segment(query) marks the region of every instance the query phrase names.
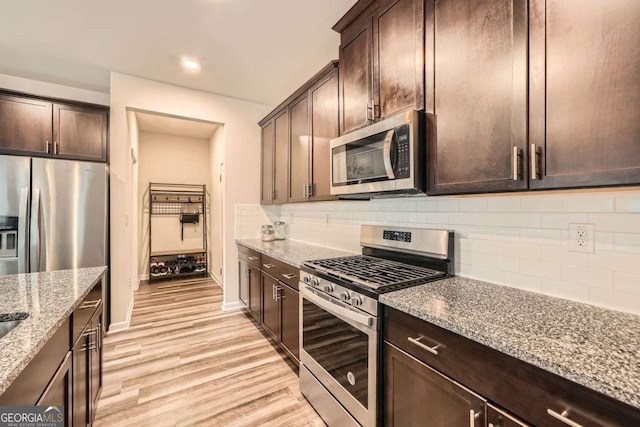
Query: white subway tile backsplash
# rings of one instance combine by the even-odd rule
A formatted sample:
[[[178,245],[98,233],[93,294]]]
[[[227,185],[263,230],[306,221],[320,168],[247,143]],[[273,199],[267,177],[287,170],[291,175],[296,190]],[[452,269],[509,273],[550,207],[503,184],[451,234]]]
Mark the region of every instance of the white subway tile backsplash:
[[[492,197],[488,199],[487,204],[487,212],[520,212],[521,208],[520,203],[520,198],[515,196],[503,196],[501,197]]]
[[[257,238],[260,234],[260,225],[281,219],[289,224],[289,238],[360,253],[359,236],[361,223],[369,223],[454,230],[455,234],[456,257],[454,267],[457,275],[483,280],[640,314],[640,203],[640,189],[620,191],[530,193],[449,197],[384,198],[367,201],[342,201],[290,204],[280,206],[236,205],[236,238]],[[568,252],[568,223],[594,223],[596,232],[594,254]]]
[[[615,212],[625,212],[640,213],[640,192],[633,191],[635,192],[625,192],[617,193],[615,197]]]
[[[594,194],[566,194],[562,196],[562,208],[563,212],[575,212],[579,213],[590,212],[614,212],[615,196],[613,193],[596,193]]]
[[[589,269],[585,268],[566,265],[562,267],[562,278],[564,281],[587,286],[592,286],[602,288],[606,288],[613,289],[614,283],[613,272],[604,270]]]
[[[636,294],[640,294],[640,275],[631,274],[618,272],[614,272],[614,289],[618,291]]]

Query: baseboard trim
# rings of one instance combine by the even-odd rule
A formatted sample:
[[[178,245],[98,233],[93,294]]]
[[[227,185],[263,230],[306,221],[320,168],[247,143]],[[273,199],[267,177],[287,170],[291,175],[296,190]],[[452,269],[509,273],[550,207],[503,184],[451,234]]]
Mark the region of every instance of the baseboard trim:
[[[124,331],[129,329],[130,325],[131,318],[134,305],[134,298],[132,297],[128,310],[127,315],[125,321],[112,323],[109,327],[108,334],[116,332]]]
[[[246,306],[240,301],[236,301],[229,303],[228,303],[224,301],[223,300],[221,308],[223,312],[234,311],[241,310]]]

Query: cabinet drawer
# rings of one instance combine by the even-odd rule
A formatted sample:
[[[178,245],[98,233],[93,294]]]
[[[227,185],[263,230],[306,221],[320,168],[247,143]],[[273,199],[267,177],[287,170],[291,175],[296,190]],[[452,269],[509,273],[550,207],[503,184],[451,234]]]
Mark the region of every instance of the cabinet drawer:
[[[237,245],[238,253],[239,258],[246,260],[249,264],[257,268],[261,268],[261,254],[257,251],[241,245]]]
[[[278,280],[288,285],[298,291],[299,272],[298,268],[263,254],[262,259],[262,264],[261,268],[262,270]]]
[[[566,427],[567,423],[558,418],[564,411],[568,411],[567,418],[584,426],[617,426],[640,425],[640,411],[630,406],[539,368],[429,323],[385,306],[384,323],[385,340],[395,345],[406,352],[526,421],[535,425]]]
[[[75,344],[76,342],[96,311],[103,304],[102,291],[102,280],[96,284],[74,311],[72,317],[72,344]]]

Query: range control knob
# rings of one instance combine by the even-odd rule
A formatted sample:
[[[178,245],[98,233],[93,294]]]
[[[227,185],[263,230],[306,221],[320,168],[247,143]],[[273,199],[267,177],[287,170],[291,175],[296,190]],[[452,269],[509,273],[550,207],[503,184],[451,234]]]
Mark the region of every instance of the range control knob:
[[[307,275],[308,276],[304,276],[303,280],[305,284],[310,284],[311,280],[311,276]]]
[[[361,297],[359,296],[354,296],[352,299],[352,304],[355,306],[361,306],[363,302]]]
[[[317,287],[319,284],[319,280],[316,278],[314,277],[310,279],[310,284],[315,287]]]
[[[347,292],[342,292],[340,295],[341,300],[345,301],[349,301],[351,298],[350,294]]]
[[[328,284],[324,286],[324,291],[328,293],[332,293],[334,290],[334,285],[332,284]]]

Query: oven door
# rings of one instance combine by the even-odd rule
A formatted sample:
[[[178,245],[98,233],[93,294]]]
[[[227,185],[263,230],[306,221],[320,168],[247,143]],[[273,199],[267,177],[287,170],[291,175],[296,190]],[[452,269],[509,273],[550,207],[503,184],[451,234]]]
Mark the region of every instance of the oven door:
[[[352,308],[347,304],[323,294],[308,286],[301,283],[300,303],[301,329],[301,362],[342,406],[363,426],[375,426],[377,410],[376,404],[378,331],[378,319]]]

